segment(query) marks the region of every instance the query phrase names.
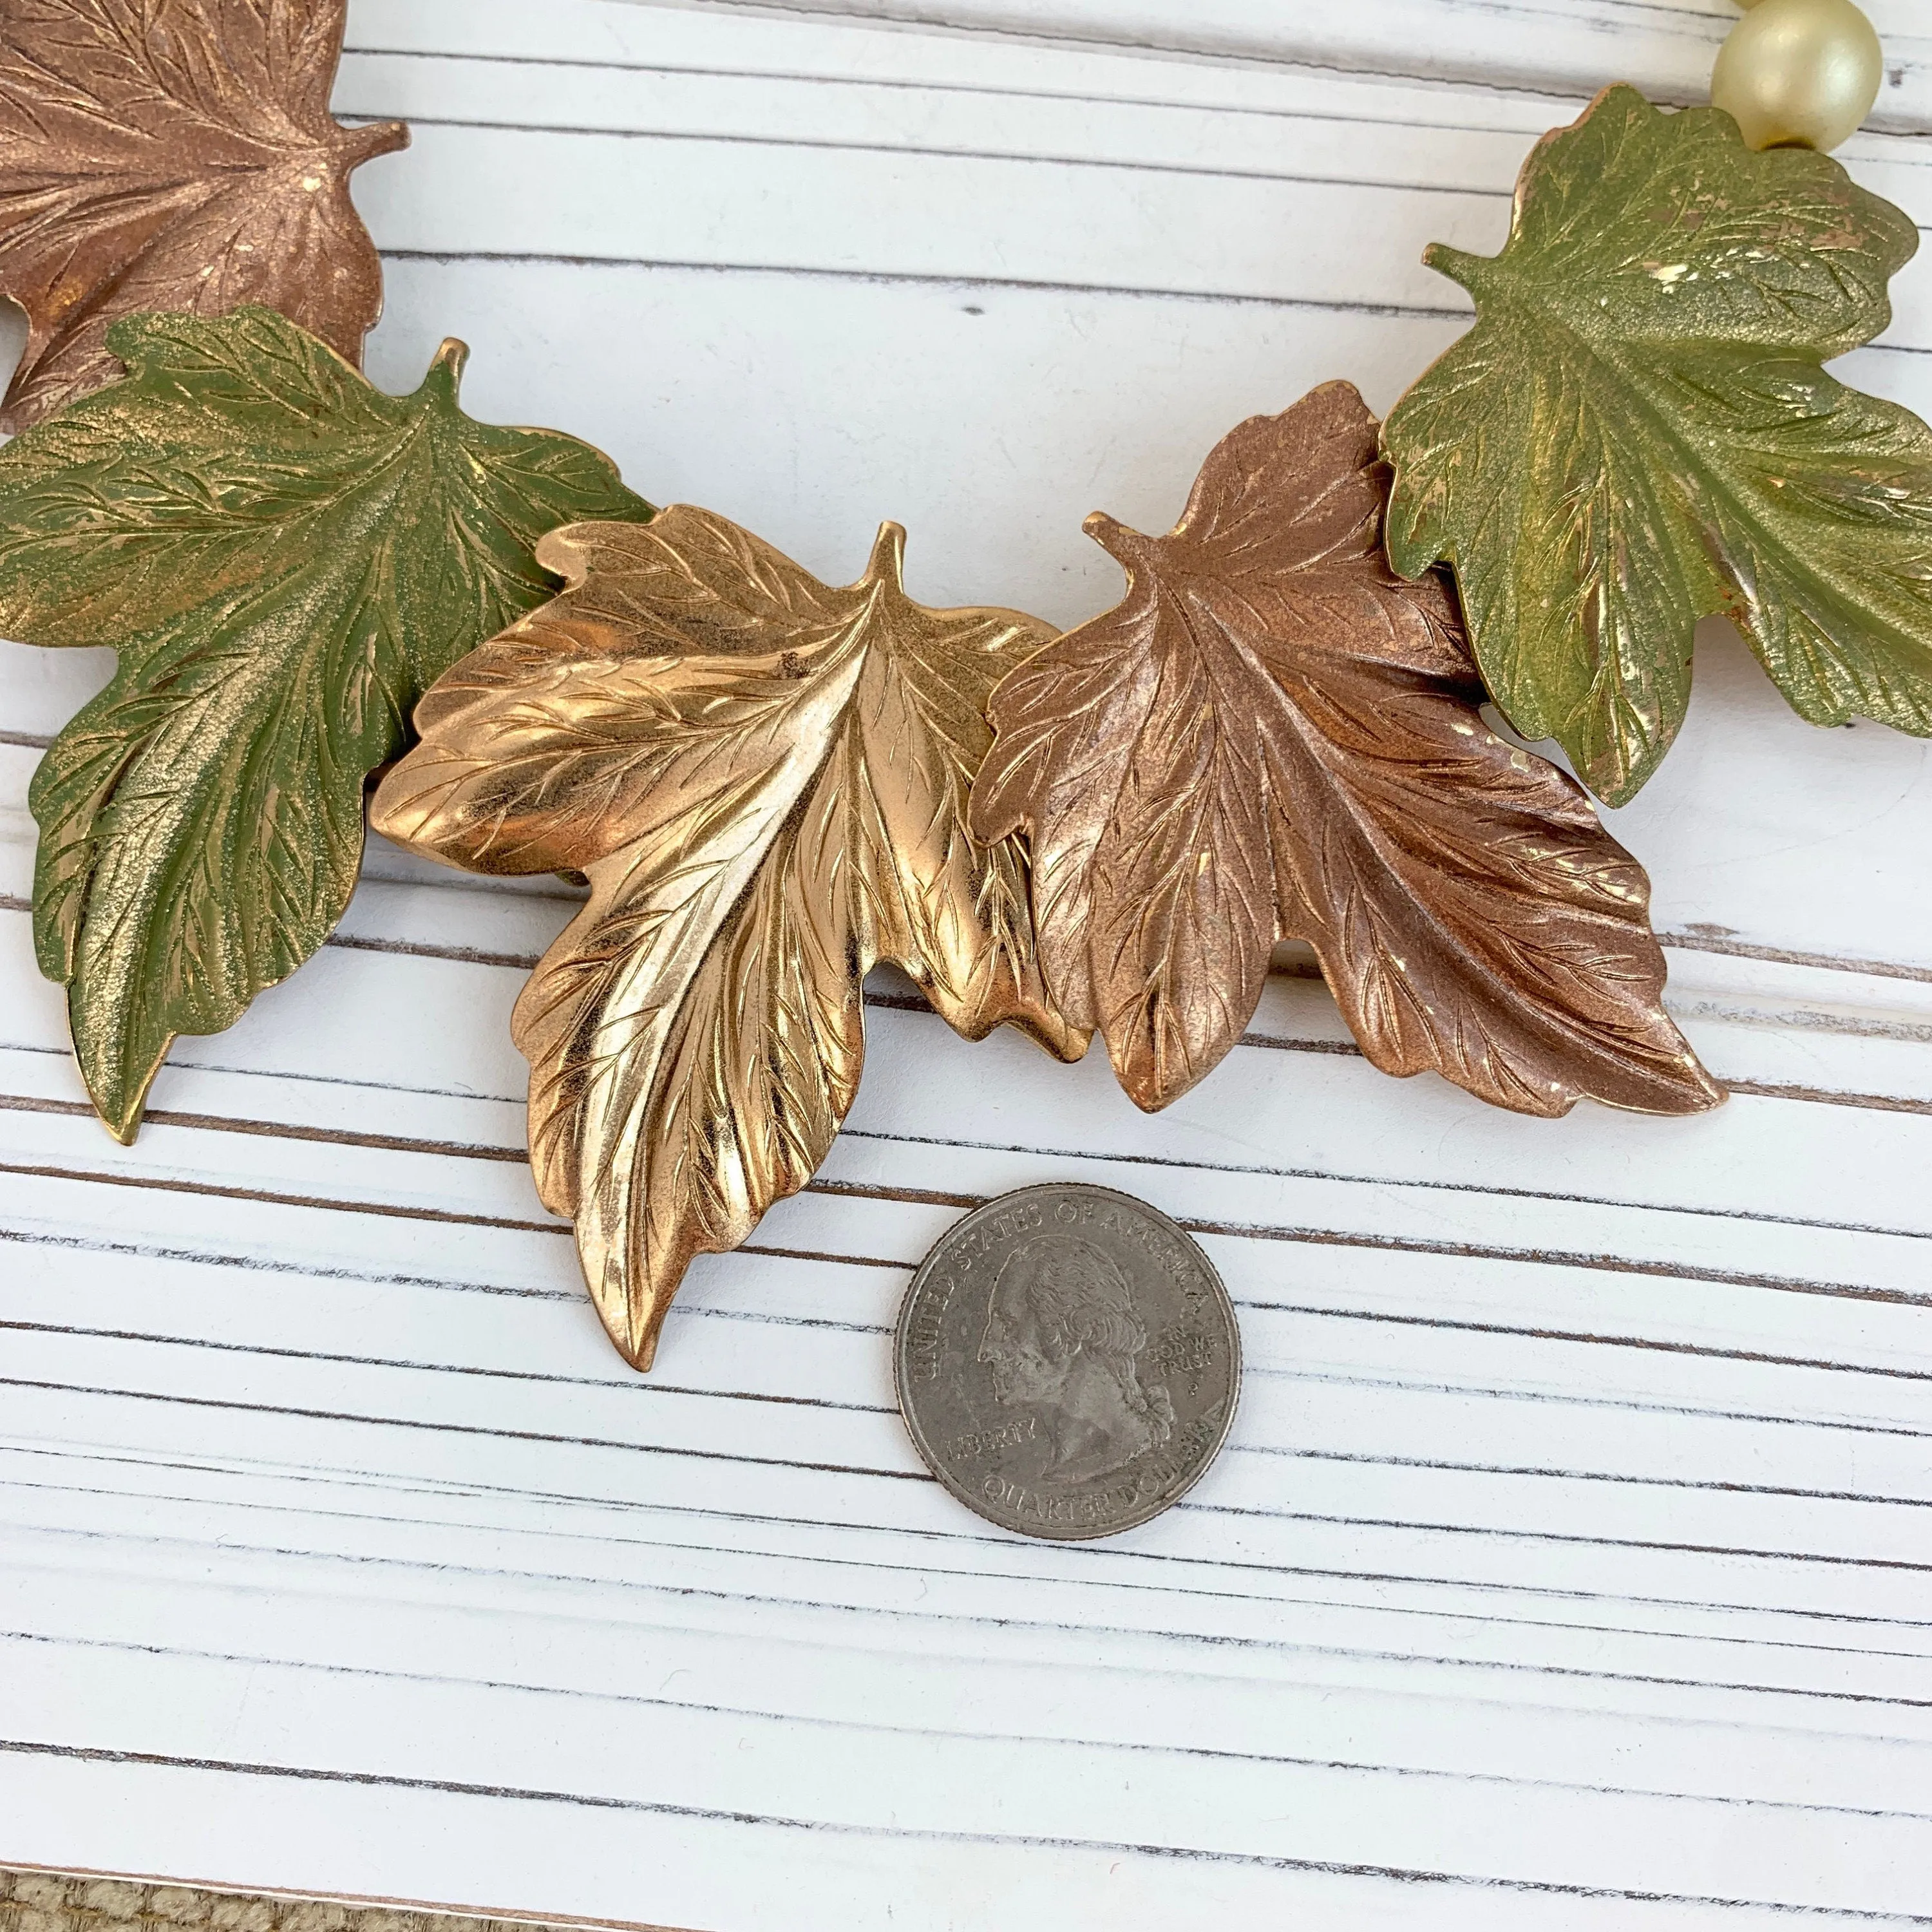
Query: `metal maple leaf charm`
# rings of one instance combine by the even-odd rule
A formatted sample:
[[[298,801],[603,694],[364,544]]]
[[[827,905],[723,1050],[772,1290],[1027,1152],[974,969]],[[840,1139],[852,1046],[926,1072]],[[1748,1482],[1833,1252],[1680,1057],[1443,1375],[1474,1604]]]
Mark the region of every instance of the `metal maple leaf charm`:
[[[680,505],[644,527],[585,524],[547,536],[537,556],[568,580],[564,592],[447,673],[416,709],[422,742],[382,783],[371,822],[392,839],[443,860],[489,873],[584,872],[591,899],[541,962],[515,1008],[514,1036],[532,1064],[529,1141],[538,1192],[552,1210],[574,1219],[584,1272],[608,1332],[630,1361],[648,1369],[664,1318],[691,1258],[740,1246],[772,1202],[802,1188],[821,1162],[856,1094],[865,1046],[861,982],[878,960],[902,966],[953,1028],[972,1040],[1009,1021],[1066,1058],[1084,1049],[1046,1000],[1034,959],[1024,850],[1011,838],[976,844],[964,824],[970,782],[990,739],[982,706],[999,677],[1052,634],[1050,626],[1006,610],[926,610],[904,593],[900,527],[884,525],[866,575],[836,590],[724,518]]]
[[[1162,1108],[1200,1080],[1240,1037],[1255,1010],[1276,939],[1310,941],[1347,1022],[1372,1063],[1396,1075],[1433,1069],[1484,1100],[1532,1114],[1560,1115],[1583,1096],[1669,1114],[1708,1108],[1723,1097],[1660,1005],[1665,963],[1647,921],[1648,881],[1565,775],[1491,732],[1452,600],[1436,576],[1412,585],[1393,575],[1379,548],[1388,474],[1376,458],[1377,425],[1353,388],[1333,382],[1279,416],[1242,423],[1209,455],[1179,525],[1157,539],[1096,514],[1085,527],[1126,569],[1129,595],[1118,608],[1056,640],[1001,684],[990,701],[996,741],[976,781],[970,821],[982,838],[1030,830],[1039,946],[1048,988],[1070,1023],[1102,1030],[1123,1087],[1144,1108]]]
[[[1820,364],[1880,334],[1891,318],[1886,284],[1918,245],[1911,219],[1809,149],[1747,150],[1730,116],[1712,108],[1665,114],[1625,86],[1607,89],[1574,125],[1546,136],[1524,165],[1508,244],[1492,259],[1435,247],[1425,259],[1474,295],[1478,319],[1396,404],[1383,436],[1396,477],[1388,520],[1390,559],[1406,575],[1451,562],[1482,674],[1502,710],[1526,738],[1557,740],[1590,788],[1613,804],[1634,796],[1666,753],[1687,711],[1696,620],[1719,613],[1731,616],[1793,708],[1821,725],[1862,716],[1921,736],[1932,735],[1932,430],[1906,410],[1838,383]]]
[[[35,774],[28,797],[41,831],[34,882],[34,940],[42,970],[67,986],[74,1048],[94,1105],[118,1137],[134,1137],[148,1088],[176,1034],[218,1032],[314,952],[346,908],[362,860],[364,778],[404,748],[410,707],[440,672],[550,593],[531,547],[560,522],[650,514],[601,454],[560,434],[477,424],[458,404],[463,344],[448,340],[413,395],[386,396],[279,314],[249,308],[223,317],[124,317],[110,338],[128,376],[70,405],[0,449],[0,635],[46,646],[113,646],[120,657],[115,677],[58,734]]]
[[[356,364],[382,304],[380,263],[347,191],[350,172],[363,160],[407,145],[407,128],[393,122],[345,129],[327,111],[343,39],[343,0],[10,0],[0,20],[0,290],[26,310],[29,341],[0,411],[0,429],[15,433],[122,373],[104,338],[116,317],[158,310],[216,314],[250,302],[274,308]]]

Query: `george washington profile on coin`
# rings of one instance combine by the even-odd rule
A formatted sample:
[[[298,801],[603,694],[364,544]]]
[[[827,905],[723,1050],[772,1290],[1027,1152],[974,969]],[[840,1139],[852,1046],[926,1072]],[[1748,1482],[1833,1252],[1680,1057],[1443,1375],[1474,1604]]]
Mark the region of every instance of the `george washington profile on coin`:
[[[993,1285],[977,1358],[990,1368],[995,1401],[1037,1414],[1052,1448],[1040,1481],[1066,1484],[1110,1472],[1171,1438],[1175,1421],[1173,1405],[1162,1383],[1143,1384],[1139,1370],[1148,1338],[1123,1271],[1099,1247],[1074,1236],[1047,1234],[1028,1242],[1006,1257]]]
[[[916,1445],[940,1482],[974,1510],[1010,1528],[1060,1539],[1106,1536],[1144,1521],[1175,1501],[1213,1461],[1232,1419],[1240,1355],[1232,1306],[1207,1256],[1182,1229],[1146,1204],[1108,1190],[1063,1184],[1022,1190],[976,1209],[943,1236],[914,1277],[901,1316],[895,1362],[902,1410]]]

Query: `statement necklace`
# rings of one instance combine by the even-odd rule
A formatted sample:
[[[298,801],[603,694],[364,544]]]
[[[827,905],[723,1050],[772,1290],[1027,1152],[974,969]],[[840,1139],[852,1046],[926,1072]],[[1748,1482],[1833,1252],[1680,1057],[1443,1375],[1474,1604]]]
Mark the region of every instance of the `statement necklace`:
[[[1711,106],[1666,112],[1618,85],[1530,154],[1499,256],[1428,255],[1474,298],[1476,321],[1378,424],[1345,382],[1238,425],[1208,453],[1180,524],[1154,537],[1096,514],[1085,526],[1126,573],[1121,603],[1067,633],[1012,610],[921,607],[902,587],[903,530],[886,524],[858,580],[835,588],[712,512],[649,506],[596,450],[561,434],[478,424],[459,406],[463,346],[446,341],[414,394],[379,393],[356,366],[380,305],[380,265],[346,191],[351,169],[407,141],[399,124],[344,128],[328,115],[345,1],[19,0],[0,28],[0,286],[29,316],[0,451],[0,634],[42,646],[114,646],[117,674],[57,737],[35,775],[34,940],[42,970],[67,987],[76,1059],[102,1120],[126,1142],[175,1036],[220,1030],[316,951],[346,908],[368,823],[407,848],[483,873],[571,874],[590,896],[523,991],[513,1029],[530,1066],[530,1155],[544,1204],[574,1222],[586,1281],[613,1340],[642,1370],[691,1258],[735,1247],[822,1162],[860,1079],[866,974],[890,961],[969,1040],[1010,1022],[1067,1060],[1100,1034],[1127,1094],[1157,1110],[1205,1078],[1247,1028],[1277,942],[1306,940],[1366,1058],[1390,1074],[1434,1071],[1495,1106],[1553,1117],[1585,1098],[1660,1114],[1699,1112],[1724,1097],[1666,1013],[1646,876],[1589,804],[1630,799],[1666,756],[1688,704],[1696,622],[1726,615],[1802,716],[1932,734],[1932,430],[1906,410],[1840,385],[1822,364],[1880,332],[1916,229],[1828,158],[1876,98],[1879,42],[1850,0],[1760,0],[1719,55]],[[1553,739],[1583,784],[1525,746]]]

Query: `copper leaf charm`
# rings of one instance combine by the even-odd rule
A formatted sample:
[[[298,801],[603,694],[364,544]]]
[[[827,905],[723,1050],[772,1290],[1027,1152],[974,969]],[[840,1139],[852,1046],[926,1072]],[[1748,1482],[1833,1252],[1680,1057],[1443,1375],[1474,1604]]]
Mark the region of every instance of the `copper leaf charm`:
[[[274,307],[356,363],[380,308],[380,264],[348,194],[348,174],[364,159],[406,146],[408,130],[397,122],[345,129],[328,112],[343,35],[344,0],[9,0],[0,10],[0,292],[22,304],[31,322],[28,344],[0,412],[0,429],[15,432],[120,373],[105,334],[118,316],[160,310],[217,314],[249,302]]]
[[[1386,423],[1384,447],[1396,470],[1388,540],[1395,567],[1412,577],[1440,559],[1453,562],[1481,672],[1501,708],[1526,737],[1558,740],[1591,788],[1615,803],[1633,796],[1668,750],[1689,701],[1694,625],[1705,614],[1730,615],[1794,708],[1820,724],[1864,716],[1922,736],[1932,732],[1932,431],[1909,412],[1839,384],[1819,365],[1879,333],[1890,320],[1886,282],[1913,253],[1918,235],[1904,213],[1854,184],[1835,160],[1806,149],[1746,150],[1730,117],[1711,108],[1663,114],[1628,87],[1613,87],[1573,126],[1545,136],[1524,166],[1508,244],[1493,260],[1434,248],[1426,259],[1474,294],[1478,321],[1405,395]]]
[[[1051,644],[999,686],[990,706],[997,737],[974,788],[971,823],[982,838],[1027,826],[1034,834],[1036,916],[1047,985],[1070,1022],[1103,1032],[1123,1087],[1144,1108],[1162,1108],[1198,1082],[1239,1039],[1255,1011],[1276,938],[1310,941],[1348,1023],[1373,1064],[1396,1075],[1433,1069],[1482,1099],[1526,1113],[1560,1115],[1584,1096],[1654,1112],[1695,1112],[1722,1097],[1659,1004],[1665,964],[1647,922],[1647,880],[1567,776],[1490,732],[1452,603],[1437,578],[1409,585],[1390,574],[1379,548],[1386,472],[1376,458],[1376,425],[1352,386],[1330,382],[1282,415],[1241,424],[1210,454],[1178,527],[1156,539],[1096,514],[1086,526],[1128,572],[1124,603]]]
[[[379,393],[331,350],[265,309],[212,320],[178,315],[122,320],[108,338],[129,376],[72,405],[0,449],[0,635],[42,645],[115,646],[121,658],[113,681],[60,733],[34,776],[29,797],[41,830],[34,892],[35,942],[44,971],[68,985],[75,1048],[94,1104],[118,1136],[132,1138],[147,1088],[176,1034],[217,1032],[316,950],[346,904],[360,862],[364,777],[403,748],[410,706],[454,659],[550,593],[531,549],[544,532],[574,517],[648,514],[599,454],[566,436],[476,424],[457,405],[462,345],[446,342],[419,390],[402,399]]]
[[[1084,1048],[1046,1002],[1034,956],[1023,852],[1010,839],[976,845],[963,823],[970,781],[990,738],[982,707],[999,676],[1052,634],[1050,626],[1006,610],[926,610],[901,587],[902,530],[887,524],[858,583],[832,590],[738,526],[701,510],[677,506],[643,529],[587,525],[546,538],[538,557],[569,580],[566,592],[448,674],[417,710],[423,743],[383,781],[373,820],[391,838],[485,872],[584,872],[591,902],[545,956],[516,1007],[514,1036],[532,1064],[530,1144],[539,1192],[554,1211],[574,1218],[584,1274],[609,1333],[634,1364],[648,1368],[663,1318],[691,1258],[741,1244],[771,1202],[803,1186],[823,1159],[856,1094],[864,1046],[861,981],[876,960],[896,962],[959,1033],[974,1040],[1008,1021],[1068,1058]]]

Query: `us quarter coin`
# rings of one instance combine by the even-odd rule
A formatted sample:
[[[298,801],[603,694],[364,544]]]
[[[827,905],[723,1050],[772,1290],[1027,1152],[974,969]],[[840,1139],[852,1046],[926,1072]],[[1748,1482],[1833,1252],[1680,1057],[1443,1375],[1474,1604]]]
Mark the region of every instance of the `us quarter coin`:
[[[1136,1199],[1101,1187],[1066,1183],[1029,1187],[1002,1196],[965,1216],[939,1240],[916,1271],[903,1304],[896,1340],[896,1375],[901,1408],[916,1447],[935,1476],[958,1499],[997,1525],[1033,1536],[1072,1540],[1108,1536],[1143,1523],[1176,1502],[1214,1460],[1232,1423],[1240,1384],[1240,1350],[1234,1308],[1202,1250],[1173,1221]]]

